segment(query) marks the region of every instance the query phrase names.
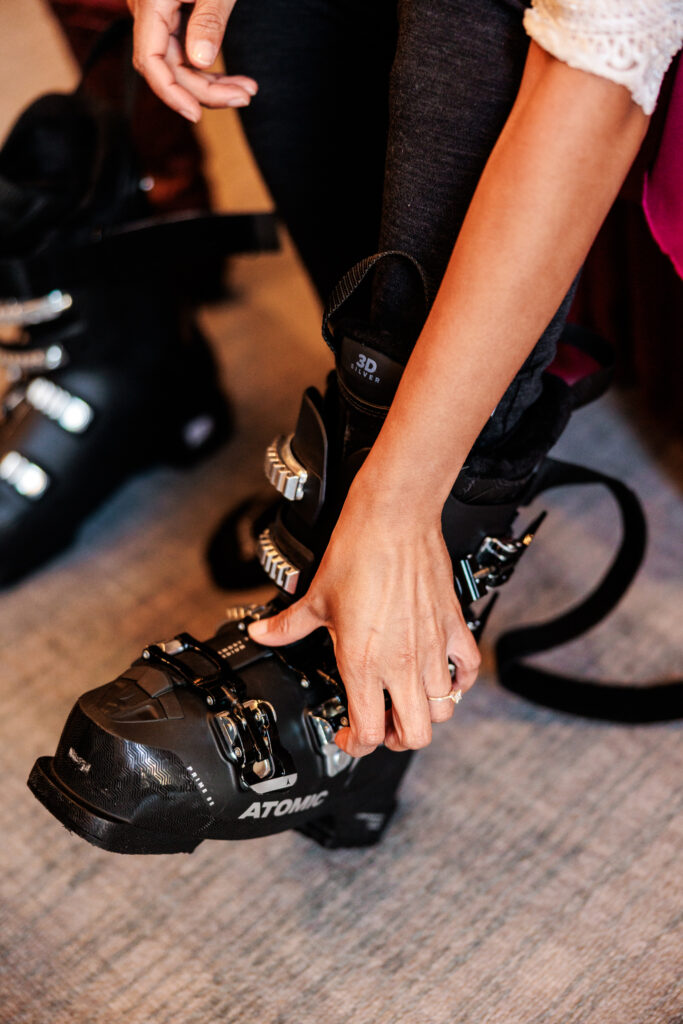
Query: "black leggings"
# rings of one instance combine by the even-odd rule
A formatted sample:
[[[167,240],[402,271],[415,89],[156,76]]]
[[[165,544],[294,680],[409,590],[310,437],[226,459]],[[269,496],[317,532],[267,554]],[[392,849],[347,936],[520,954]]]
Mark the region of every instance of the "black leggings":
[[[224,50],[228,72],[250,74],[260,83],[259,95],[242,113],[246,135],[271,193],[323,301],[346,270],[361,258],[386,249],[405,250],[417,258],[426,272],[432,297],[437,290],[481,172],[509,114],[520,83],[529,42],[522,25],[523,0],[332,0],[238,0],[228,26]],[[390,330],[407,354],[425,317],[415,278],[406,265],[395,261],[375,272],[367,315],[376,326]],[[477,444],[483,452],[505,437],[541,392],[541,373],[552,359],[568,311],[569,295],[499,404]]]

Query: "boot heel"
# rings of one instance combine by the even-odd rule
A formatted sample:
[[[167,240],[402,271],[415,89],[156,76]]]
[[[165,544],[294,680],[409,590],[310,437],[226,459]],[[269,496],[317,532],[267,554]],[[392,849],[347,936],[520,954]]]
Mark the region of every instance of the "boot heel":
[[[372,846],[380,841],[397,808],[396,792],[411,759],[413,752],[394,753],[381,746],[370,758],[361,759],[354,769],[349,791],[340,801],[333,813],[313,819],[300,826],[297,830],[325,848],[364,847]]]
[[[397,807],[397,802],[393,800],[388,803],[345,811],[315,819],[298,828],[297,831],[328,849],[373,846],[379,842]]]

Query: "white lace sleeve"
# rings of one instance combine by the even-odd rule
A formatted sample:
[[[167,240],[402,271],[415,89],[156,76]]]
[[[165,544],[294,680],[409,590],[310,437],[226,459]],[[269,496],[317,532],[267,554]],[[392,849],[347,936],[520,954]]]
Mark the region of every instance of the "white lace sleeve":
[[[648,115],[654,108],[663,77],[672,59],[683,43],[683,0],[532,0],[532,6],[525,12],[524,25],[527,32],[543,49],[570,66],[596,74],[626,86],[636,101]]]

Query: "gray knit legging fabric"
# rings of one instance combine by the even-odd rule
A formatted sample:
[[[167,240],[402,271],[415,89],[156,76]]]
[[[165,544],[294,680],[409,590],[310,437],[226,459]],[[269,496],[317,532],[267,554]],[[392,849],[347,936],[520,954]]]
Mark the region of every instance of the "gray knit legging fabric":
[[[226,34],[225,54],[228,70],[255,76],[261,92],[242,116],[249,143],[323,301],[342,274],[361,258],[386,248],[407,251],[421,261],[434,296],[481,172],[513,104],[529,44],[522,24],[523,0],[323,0],[238,0]],[[375,274],[366,313],[375,325],[388,330],[406,356],[425,314],[414,274],[400,261],[382,264]],[[484,450],[498,443],[539,395],[541,370],[552,360],[569,304],[568,297],[495,411],[478,445]]]

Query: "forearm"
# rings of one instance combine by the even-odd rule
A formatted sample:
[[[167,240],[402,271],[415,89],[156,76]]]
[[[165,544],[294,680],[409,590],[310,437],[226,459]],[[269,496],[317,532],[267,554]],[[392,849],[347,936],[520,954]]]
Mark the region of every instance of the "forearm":
[[[413,500],[438,515],[461,465],[493,409],[547,325],[577,273],[639,147],[648,120],[623,87],[561,64],[532,43],[519,96],[480,180],[432,310],[405,371],[387,420],[361,475],[378,507],[409,507]]]

